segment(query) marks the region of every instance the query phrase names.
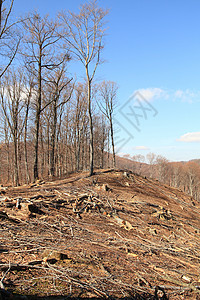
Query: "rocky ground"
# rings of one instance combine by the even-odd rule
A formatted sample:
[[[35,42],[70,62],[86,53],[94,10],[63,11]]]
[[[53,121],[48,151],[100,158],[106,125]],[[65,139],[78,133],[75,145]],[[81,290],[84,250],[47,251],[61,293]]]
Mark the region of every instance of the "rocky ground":
[[[47,183],[40,181],[34,184],[15,188],[1,188],[0,203],[0,266],[2,274],[0,278],[0,299],[86,299],[90,298],[137,299],[200,299],[200,204],[189,196],[181,191],[129,172],[104,170],[96,172],[95,176],[89,177],[84,173],[72,175],[66,179]]]

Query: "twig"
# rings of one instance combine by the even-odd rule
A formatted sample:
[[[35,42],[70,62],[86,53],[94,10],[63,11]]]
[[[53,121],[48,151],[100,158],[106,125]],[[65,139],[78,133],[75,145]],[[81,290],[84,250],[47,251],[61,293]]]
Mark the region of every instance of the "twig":
[[[70,225],[70,229],[72,237],[74,237],[74,235],[72,225]]]
[[[4,274],[0,282],[0,287],[1,289],[5,289],[3,282],[6,277],[6,276],[10,270],[11,268],[11,264],[9,260],[9,266],[7,270]]]
[[[88,289],[88,288],[93,290],[97,295],[103,296],[107,298],[109,298],[109,295],[107,293],[100,290],[95,287],[94,286],[87,283],[81,281],[69,276],[60,270],[53,268],[51,265],[47,264],[50,269],[55,271],[56,272],[60,273],[63,276],[68,278],[69,282],[73,282],[75,284],[83,287],[84,288]]]

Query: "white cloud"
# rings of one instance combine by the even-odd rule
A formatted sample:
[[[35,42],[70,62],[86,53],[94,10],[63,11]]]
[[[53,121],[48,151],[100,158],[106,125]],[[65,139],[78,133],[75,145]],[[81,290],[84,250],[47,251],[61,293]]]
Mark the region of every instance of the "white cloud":
[[[145,146],[137,146],[132,149],[136,150],[149,150],[149,148]]]
[[[178,99],[176,100],[181,100],[183,102],[193,103],[194,102],[200,101],[200,91],[196,90],[197,91],[193,91],[189,89],[185,89],[187,90],[177,90],[172,93],[172,95],[175,100]]]
[[[161,98],[165,98],[164,99],[168,98],[168,93],[164,90],[160,88],[148,88],[144,89],[140,89],[135,92],[139,92],[140,94],[145,100],[150,101]]]
[[[145,100],[150,101],[157,100],[155,99],[168,100],[166,99],[176,100],[189,103],[198,102],[200,102],[200,90],[194,90],[196,91],[189,89],[182,90],[180,89],[174,90],[164,89],[156,87],[151,87],[153,88],[145,88],[136,90],[135,93],[137,93],[138,92]]]
[[[200,142],[200,132],[190,132],[192,133],[187,133],[183,135],[178,139],[176,140],[178,141],[185,142],[189,142],[187,143],[192,142]]]
[[[174,93],[174,96],[177,98],[182,98],[184,94],[184,91],[180,90],[176,90]]]

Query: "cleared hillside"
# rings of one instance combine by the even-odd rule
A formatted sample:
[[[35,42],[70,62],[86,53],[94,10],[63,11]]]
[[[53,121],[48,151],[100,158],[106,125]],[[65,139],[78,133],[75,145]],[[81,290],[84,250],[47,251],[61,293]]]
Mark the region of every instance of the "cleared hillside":
[[[200,258],[200,204],[196,201],[179,190],[142,177],[135,174],[122,171],[109,171],[104,170],[89,178],[86,173],[75,174],[66,179],[47,183],[41,182],[32,185],[6,189],[2,188],[0,202],[0,217],[1,221],[0,240],[0,265],[2,272],[2,279],[5,290],[1,289],[2,297],[12,297],[7,291],[13,292],[12,298],[19,298],[23,295],[35,299],[41,297],[45,299],[63,299],[67,297],[90,298],[97,298],[144,299],[199,299],[200,289],[200,270],[199,266]]]

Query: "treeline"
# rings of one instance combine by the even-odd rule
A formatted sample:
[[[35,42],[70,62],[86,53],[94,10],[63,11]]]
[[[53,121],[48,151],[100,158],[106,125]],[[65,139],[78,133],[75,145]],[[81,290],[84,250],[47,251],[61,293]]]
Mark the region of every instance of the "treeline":
[[[200,161],[196,160],[185,162],[171,162],[161,155],[157,155],[153,153],[147,153],[146,157],[142,155],[138,155],[132,156],[128,155],[124,155],[125,160],[119,160],[117,164],[121,167],[130,169],[139,174],[151,178],[155,179],[163,183],[173,187],[178,188],[185,192],[198,201],[200,201]]]
[[[0,42],[1,46],[0,57],[0,79],[1,83],[0,96],[0,177],[1,183],[17,185],[34,181],[40,178],[47,178],[60,177],[71,172],[82,170],[89,170],[91,176],[95,167],[115,166],[115,154],[113,132],[113,115],[118,85],[113,81],[94,82],[95,76],[99,66],[102,62],[102,53],[104,46],[104,39],[106,28],[105,21],[108,11],[97,6],[96,0],[83,4],[80,8],[79,13],[68,12],[59,13],[56,18],[52,20],[47,16],[42,17],[37,12],[31,13],[15,22],[12,21],[12,12],[14,0],[0,0]],[[73,75],[73,64],[75,60],[79,67],[80,74]],[[112,146],[112,162],[109,155]],[[82,74],[86,74],[81,82]]]

